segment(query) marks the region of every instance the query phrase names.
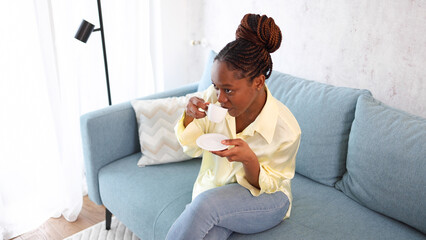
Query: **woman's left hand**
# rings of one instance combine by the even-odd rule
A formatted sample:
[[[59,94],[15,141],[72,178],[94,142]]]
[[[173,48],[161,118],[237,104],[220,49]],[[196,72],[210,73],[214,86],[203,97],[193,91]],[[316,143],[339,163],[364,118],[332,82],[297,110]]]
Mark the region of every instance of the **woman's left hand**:
[[[228,139],[222,141],[222,144],[227,145],[234,146],[232,148],[220,151],[211,151],[212,153],[217,155],[221,157],[225,157],[231,162],[240,162],[244,165],[245,176],[249,183],[259,189],[260,189],[259,178],[260,169],[260,165],[258,159],[256,155],[250,147],[244,140],[240,139]]]
[[[220,151],[211,151],[212,153],[217,155],[221,157],[225,157],[231,162],[240,162],[244,164],[244,165],[248,165],[252,163],[256,163],[258,162],[257,157],[250,147],[244,140],[240,139],[227,139],[220,142],[225,145],[234,146],[234,147]]]

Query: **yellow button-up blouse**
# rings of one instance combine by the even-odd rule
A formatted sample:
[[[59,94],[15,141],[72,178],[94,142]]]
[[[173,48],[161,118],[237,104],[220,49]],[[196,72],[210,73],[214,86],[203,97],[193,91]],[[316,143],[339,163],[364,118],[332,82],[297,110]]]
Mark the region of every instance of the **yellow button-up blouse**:
[[[290,216],[292,202],[291,185],[290,181],[294,177],[295,171],[295,161],[300,142],[301,131],[297,121],[288,108],[272,96],[269,90],[266,87],[267,95],[267,100],[262,110],[256,119],[240,133],[236,133],[236,127],[235,118],[227,114],[224,121],[217,123],[210,122],[207,117],[200,119],[195,119],[185,128],[183,122],[185,113],[177,124],[175,130],[178,140],[182,146],[185,153],[192,157],[197,157],[202,154],[202,161],[199,173],[193,188],[193,199],[203,191],[228,184],[237,182],[242,186],[248,189],[254,197],[264,193],[273,193],[277,191],[281,191],[289,198],[290,206],[285,218]],[[260,189],[253,186],[246,180],[244,169],[241,162],[230,162],[225,158],[220,157],[198,147],[196,143],[196,138],[206,133],[220,133],[232,139],[240,138],[247,142],[250,147],[258,157],[260,168],[259,181]],[[212,85],[207,90],[203,92],[203,99],[207,102],[215,104],[217,101],[216,91]]]

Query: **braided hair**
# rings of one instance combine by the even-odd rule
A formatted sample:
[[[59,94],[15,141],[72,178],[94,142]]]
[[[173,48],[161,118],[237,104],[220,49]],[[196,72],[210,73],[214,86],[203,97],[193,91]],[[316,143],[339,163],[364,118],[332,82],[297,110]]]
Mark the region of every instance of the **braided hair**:
[[[272,18],[267,17],[266,15],[250,14],[246,14],[241,21],[241,22],[236,31],[236,40],[229,43],[223,48],[215,58],[215,60],[226,62],[230,70],[240,70],[240,78],[250,77],[250,81],[262,74],[268,79],[272,72],[272,59],[270,54],[277,50],[281,46],[282,36],[281,31]]]

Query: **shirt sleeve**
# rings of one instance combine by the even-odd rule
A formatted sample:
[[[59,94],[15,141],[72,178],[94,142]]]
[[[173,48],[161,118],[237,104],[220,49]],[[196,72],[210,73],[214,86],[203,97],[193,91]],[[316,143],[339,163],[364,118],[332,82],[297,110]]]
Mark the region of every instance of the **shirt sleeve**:
[[[177,123],[175,127],[175,133],[178,140],[183,149],[184,153],[191,157],[200,157],[203,151],[196,143],[197,138],[205,133],[206,123],[205,118],[201,119],[194,119],[190,124],[189,123],[185,129],[184,125],[185,111],[184,111],[181,118]],[[210,87],[198,96],[201,97],[206,101],[211,101],[214,96],[214,88]]]
[[[199,136],[203,135],[203,127],[200,120],[194,119],[185,129],[184,124],[185,113],[184,111],[181,118],[178,122],[175,127],[175,133],[178,140],[183,149],[183,152],[189,156],[194,158],[195,157],[200,157],[203,152],[203,150],[197,146],[196,141],[196,140]]]
[[[263,193],[273,193],[285,189],[290,189],[290,181],[294,176],[295,164],[295,160],[297,152],[299,147],[300,139],[300,134],[296,134],[293,141],[288,141],[283,143],[278,147],[276,151],[266,156],[260,156],[259,159],[260,168],[259,179],[259,183],[260,189],[253,186],[247,181],[245,177],[240,176],[238,183],[245,187],[251,192],[253,196],[258,196]]]

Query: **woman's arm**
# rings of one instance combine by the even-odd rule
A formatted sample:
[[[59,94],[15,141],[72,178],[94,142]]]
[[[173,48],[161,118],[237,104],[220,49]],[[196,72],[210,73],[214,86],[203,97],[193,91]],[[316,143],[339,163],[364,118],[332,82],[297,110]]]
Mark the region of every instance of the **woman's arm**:
[[[248,182],[253,186],[259,189],[260,189],[259,179],[260,169],[260,165],[256,156],[256,161],[251,162],[246,164],[243,163],[244,169],[246,176]]]
[[[240,162],[244,165],[245,176],[248,182],[253,186],[260,189],[259,181],[260,165],[258,159],[256,155],[245,141],[241,139],[228,139],[222,141],[222,144],[227,145],[234,146],[231,148],[226,150],[220,151],[212,151],[212,153],[217,155],[221,157],[225,157],[231,162]]]

